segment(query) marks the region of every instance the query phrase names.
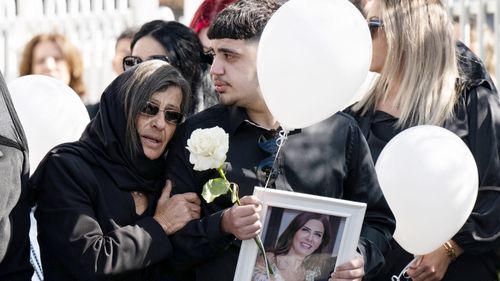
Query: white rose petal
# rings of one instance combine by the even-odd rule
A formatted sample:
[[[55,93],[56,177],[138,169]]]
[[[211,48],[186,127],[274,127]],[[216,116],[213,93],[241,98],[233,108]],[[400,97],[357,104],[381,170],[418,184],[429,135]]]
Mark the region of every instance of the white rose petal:
[[[216,127],[205,129],[197,129],[193,131],[190,138],[188,139],[186,148],[190,151],[190,161],[194,166],[193,170],[201,171],[209,169],[216,169],[222,166],[222,165],[226,159],[226,155],[229,148],[229,135],[220,127],[216,126]]]

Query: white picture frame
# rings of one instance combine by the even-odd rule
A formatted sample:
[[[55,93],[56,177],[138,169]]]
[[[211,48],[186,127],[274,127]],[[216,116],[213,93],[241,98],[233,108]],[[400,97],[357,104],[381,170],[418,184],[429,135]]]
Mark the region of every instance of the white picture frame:
[[[303,212],[322,214],[328,216],[328,220],[331,224],[332,233],[328,247],[321,249],[331,254],[331,258],[335,258],[335,265],[331,265],[333,270],[336,266],[345,262],[355,257],[362,225],[366,209],[366,204],[357,202],[326,197],[259,187],[255,187],[254,195],[259,198],[262,202],[263,207],[260,216],[261,222],[263,227],[260,236],[265,248],[267,249],[266,245],[276,243],[278,237],[296,215]],[[242,241],[242,244],[234,278],[235,281],[251,281],[259,251],[254,239]]]

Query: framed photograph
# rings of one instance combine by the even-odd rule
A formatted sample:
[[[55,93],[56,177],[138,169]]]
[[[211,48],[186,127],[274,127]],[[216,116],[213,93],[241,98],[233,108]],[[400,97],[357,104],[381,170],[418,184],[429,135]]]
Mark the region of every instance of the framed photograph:
[[[335,266],[347,261],[355,256],[357,246],[367,204],[358,202],[266,188],[255,187],[254,193],[263,203],[263,208],[261,213],[262,231],[260,235],[266,254],[266,258],[274,273],[271,279],[267,278],[267,273],[263,254],[259,250],[254,240],[246,240],[242,242],[234,280],[245,281],[286,280],[291,277],[307,281],[327,280]]]

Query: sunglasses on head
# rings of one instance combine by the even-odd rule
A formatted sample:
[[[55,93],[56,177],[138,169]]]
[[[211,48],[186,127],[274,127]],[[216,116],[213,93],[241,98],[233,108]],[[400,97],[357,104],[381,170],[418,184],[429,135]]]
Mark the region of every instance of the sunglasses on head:
[[[124,71],[125,71],[143,62],[143,61],[140,57],[134,56],[127,56],[122,59],[122,64]],[[162,55],[154,55],[149,57],[145,60],[161,60],[170,63],[170,58],[169,60],[168,56]]]
[[[145,106],[141,109],[141,113],[146,115],[149,116],[155,116],[160,112],[164,112],[164,118],[166,122],[176,125],[180,124],[183,122],[184,116],[182,113],[176,111],[170,110],[162,110],[156,105],[150,102],[147,102]]]
[[[373,18],[368,20],[368,25],[371,35],[373,36],[374,33],[380,28],[384,27],[384,24],[382,20],[377,18]]]

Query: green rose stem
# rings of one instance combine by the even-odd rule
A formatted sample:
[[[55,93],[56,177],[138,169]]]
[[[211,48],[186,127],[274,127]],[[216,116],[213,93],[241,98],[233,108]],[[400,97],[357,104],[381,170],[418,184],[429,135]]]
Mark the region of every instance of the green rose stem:
[[[263,255],[269,274],[273,275],[274,273],[272,268],[267,258],[267,256],[264,249],[263,244],[260,238],[261,237],[257,235],[257,236],[253,238],[259,249]],[[229,182],[226,177],[223,171],[222,166],[218,168],[217,169],[217,170],[221,176],[225,181]],[[236,203],[239,207],[241,205],[238,194],[234,194],[237,196],[233,196],[236,198]],[[232,189],[229,184],[229,190],[233,195],[234,193],[233,189]]]

